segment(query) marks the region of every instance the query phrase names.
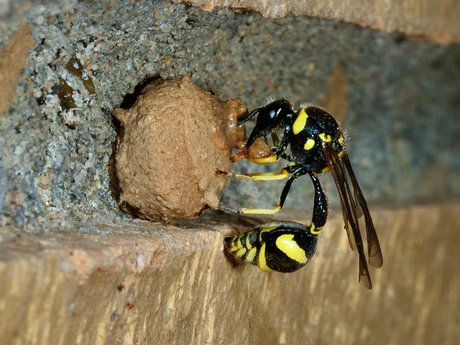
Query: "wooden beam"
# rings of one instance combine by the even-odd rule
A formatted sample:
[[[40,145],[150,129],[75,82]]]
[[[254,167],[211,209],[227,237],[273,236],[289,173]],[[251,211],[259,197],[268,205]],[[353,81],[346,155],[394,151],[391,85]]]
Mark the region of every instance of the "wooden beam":
[[[130,343],[157,344],[298,344],[303,343],[326,344],[404,344],[460,343],[460,311],[459,306],[460,273],[458,269],[460,234],[460,204],[451,205],[412,206],[403,208],[371,210],[379,233],[385,261],[382,269],[371,272],[375,289],[369,291],[359,286],[357,255],[350,250],[338,211],[334,210],[321,238],[316,256],[306,267],[293,274],[263,273],[258,268],[237,262],[223,252],[223,237],[259,223],[260,219],[230,216],[214,213],[205,214],[204,218],[174,226],[168,226],[136,220],[114,225],[89,224],[86,232],[67,232],[28,236],[14,236],[15,231],[2,229],[4,242],[0,244],[0,344],[107,344]],[[283,211],[278,219],[302,220],[300,215]]]

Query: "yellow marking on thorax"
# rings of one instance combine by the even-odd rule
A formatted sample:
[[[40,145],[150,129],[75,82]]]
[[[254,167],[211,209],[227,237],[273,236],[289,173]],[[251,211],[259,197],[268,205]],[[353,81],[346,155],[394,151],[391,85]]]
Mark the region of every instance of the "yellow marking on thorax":
[[[305,142],[304,149],[305,150],[307,151],[314,147],[315,143],[315,140],[313,139],[309,139]]]
[[[260,249],[258,259],[258,265],[260,269],[260,270],[268,272],[273,270],[267,266],[265,252],[266,245],[267,244],[263,243]]]
[[[307,112],[306,114],[305,108],[301,108],[299,111],[299,114],[293,125],[293,133],[296,135],[300,132],[305,128],[308,117]]]
[[[319,137],[322,141],[327,143],[331,142],[332,139],[330,135],[329,134],[321,133],[317,135],[319,136]]]
[[[293,234],[285,234],[280,236],[276,240],[276,246],[285,254],[291,259],[297,262],[302,264],[307,263],[308,259],[304,250],[298,245],[296,241],[293,240],[294,236]]]

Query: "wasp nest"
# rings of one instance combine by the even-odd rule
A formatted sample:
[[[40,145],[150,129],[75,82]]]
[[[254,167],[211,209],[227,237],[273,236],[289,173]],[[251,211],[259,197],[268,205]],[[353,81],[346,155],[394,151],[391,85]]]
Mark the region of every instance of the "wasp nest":
[[[113,114],[121,125],[116,145],[115,170],[118,185],[119,205],[124,212],[145,219],[170,223],[194,218],[200,215],[206,208],[217,208],[223,187],[229,182],[227,177],[216,173],[217,170],[229,171],[230,165],[230,155],[233,147],[244,141],[237,129],[237,117],[246,110],[239,99],[220,103],[211,93],[201,89],[191,82],[190,78],[186,77],[180,79],[154,81],[143,88],[132,107],[128,109],[115,109]]]

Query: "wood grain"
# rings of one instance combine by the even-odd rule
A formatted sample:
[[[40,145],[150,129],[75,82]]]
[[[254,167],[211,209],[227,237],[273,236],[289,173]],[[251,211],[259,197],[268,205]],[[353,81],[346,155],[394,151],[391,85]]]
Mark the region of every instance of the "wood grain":
[[[236,262],[223,252],[223,236],[246,229],[262,220],[209,213],[203,218],[175,226],[167,226],[136,220],[115,225],[93,224],[86,233],[74,232],[9,238],[0,244],[0,344],[132,344],[299,344],[303,343],[326,344],[434,344],[459,344],[460,312],[459,308],[460,274],[458,269],[460,234],[460,204],[448,205],[414,206],[394,209],[372,209],[382,245],[385,263],[381,269],[371,271],[375,289],[369,291],[359,286],[357,255],[350,250],[339,217],[330,219],[320,239],[317,255],[305,268],[293,274],[263,273],[255,267]],[[283,211],[279,219],[302,220],[300,215]],[[332,210],[333,215],[341,216],[337,210]]]

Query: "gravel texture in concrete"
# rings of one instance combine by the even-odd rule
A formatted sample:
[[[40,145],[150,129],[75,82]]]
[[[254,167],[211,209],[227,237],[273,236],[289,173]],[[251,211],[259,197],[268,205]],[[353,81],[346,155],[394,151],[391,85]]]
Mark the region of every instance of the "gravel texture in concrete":
[[[220,100],[241,97],[250,110],[263,105],[269,95],[287,95],[297,104],[307,101],[322,105],[331,96],[344,99],[343,122],[349,137],[348,150],[368,202],[403,202],[430,201],[459,196],[460,182],[460,46],[431,44],[399,34],[387,34],[340,22],[298,17],[268,20],[255,13],[238,13],[228,9],[216,9],[210,13],[186,6],[160,1],[63,2],[47,5],[25,6],[24,16],[32,28],[31,37],[36,43],[28,56],[16,90],[16,99],[0,123],[0,208],[0,225],[13,226],[32,231],[80,226],[90,219],[114,222],[123,217],[110,190],[108,167],[116,132],[111,113],[140,82],[148,78],[169,78],[187,75],[201,88],[212,91]],[[224,195],[223,204],[266,207],[275,205],[282,184],[232,180]],[[285,206],[311,213],[312,189],[307,178],[296,182]],[[234,164],[234,171],[272,171],[283,166],[256,166],[247,162]],[[327,176],[322,179],[333,205],[337,200],[332,179]],[[1,27],[0,47],[4,47],[15,27]],[[335,79],[337,68],[342,69],[342,78]],[[335,86],[342,91],[338,96],[334,92]]]

